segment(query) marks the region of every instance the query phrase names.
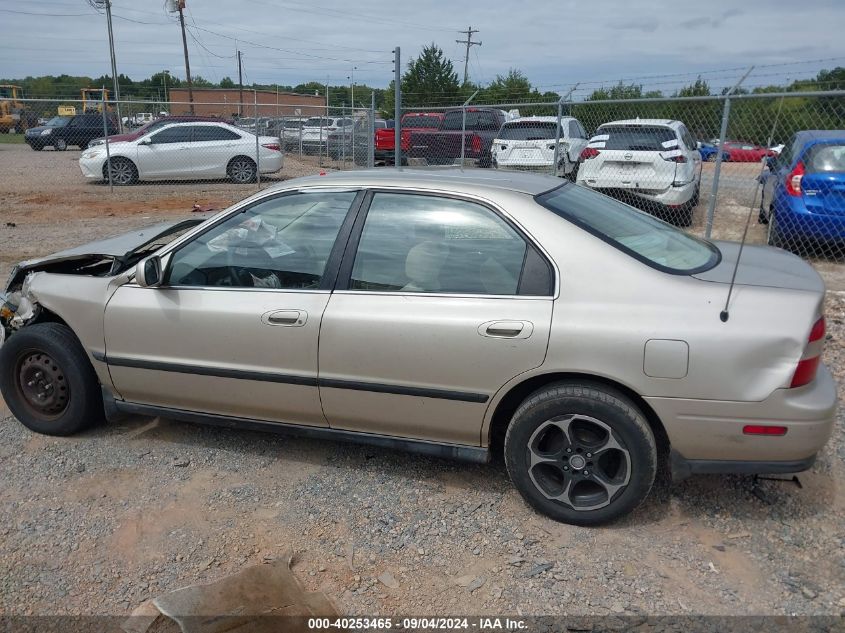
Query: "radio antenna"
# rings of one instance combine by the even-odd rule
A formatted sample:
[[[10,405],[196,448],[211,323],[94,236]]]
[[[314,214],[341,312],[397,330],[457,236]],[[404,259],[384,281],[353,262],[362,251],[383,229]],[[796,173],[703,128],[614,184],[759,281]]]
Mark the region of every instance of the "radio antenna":
[[[762,197],[762,188],[763,174],[767,166],[767,162],[764,158],[761,162],[760,172],[757,179],[758,184],[755,188],[752,197],[739,250],[737,256],[724,308],[719,315],[722,322],[727,322],[729,317],[729,311],[728,309],[738,270],[741,256],[743,251],[752,217],[757,199],[757,194],[759,189]],[[784,97],[781,97],[777,111],[767,141],[766,148],[771,147],[774,135],[782,109]],[[718,151],[721,151],[721,143]]]

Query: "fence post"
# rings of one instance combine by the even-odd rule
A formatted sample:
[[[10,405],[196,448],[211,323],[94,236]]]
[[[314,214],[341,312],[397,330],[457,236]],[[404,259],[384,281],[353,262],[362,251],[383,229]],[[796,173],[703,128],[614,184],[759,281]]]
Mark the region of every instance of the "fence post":
[[[561,131],[562,105],[563,97],[558,100],[557,107],[556,135],[555,138],[554,151],[552,167],[552,177],[557,175],[559,156],[559,147]]]
[[[462,170],[464,166],[465,154],[466,128],[466,109],[468,105],[474,98],[478,94],[479,90],[476,90],[462,105],[462,127],[461,148],[460,167]]]
[[[101,107],[106,153],[106,171],[108,176],[109,188],[110,193],[113,193],[113,179],[111,169],[110,159],[109,134],[107,122],[107,105],[104,99]],[[103,86],[103,95],[105,89]]]
[[[394,167],[401,169],[402,164],[401,160],[401,103],[402,99],[401,90],[401,75],[400,52],[400,47],[396,46],[394,50],[394,89],[395,93],[394,98],[394,141],[395,145],[394,152]]]
[[[257,106],[257,91],[254,89],[254,113],[256,153],[256,170],[257,186],[260,191],[261,185],[260,158],[259,129],[259,124]]]
[[[722,152],[721,148],[724,143],[726,138],[731,106],[731,101],[730,97],[738,88],[755,67],[753,65],[726,94],[725,101],[720,129],[719,145],[717,149],[710,199],[709,198],[707,213],[704,239],[710,239],[713,226],[716,200],[718,194],[720,175],[722,162]]]
[[[367,147],[367,164],[368,168],[374,168],[374,155],[375,133],[375,92],[371,90],[371,104],[369,121],[370,119],[369,141]]]

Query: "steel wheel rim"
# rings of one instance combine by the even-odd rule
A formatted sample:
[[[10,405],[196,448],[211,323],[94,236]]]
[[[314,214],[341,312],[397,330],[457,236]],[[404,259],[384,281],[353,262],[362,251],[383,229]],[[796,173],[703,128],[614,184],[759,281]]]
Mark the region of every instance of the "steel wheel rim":
[[[66,149],[67,148],[67,144],[64,140],[60,139],[56,142],[56,149],[60,151],[62,151]]]
[[[61,416],[67,408],[70,401],[70,387],[62,369],[59,365],[50,355],[38,350],[30,350],[20,355],[15,370],[17,390],[23,402],[33,413],[45,420],[54,420]]]
[[[531,436],[526,447],[529,477],[537,490],[546,498],[577,511],[590,511],[606,507],[629,484],[632,470],[630,453],[622,441],[609,425],[594,417],[578,414],[571,414],[550,419],[542,423]]]
[[[120,184],[128,184],[132,179],[133,175],[131,166],[127,163],[123,161],[112,161],[109,167],[109,171],[113,182]]]
[[[249,182],[253,177],[253,169],[250,162],[243,160],[232,162],[231,170],[231,174],[234,179],[239,182]]]

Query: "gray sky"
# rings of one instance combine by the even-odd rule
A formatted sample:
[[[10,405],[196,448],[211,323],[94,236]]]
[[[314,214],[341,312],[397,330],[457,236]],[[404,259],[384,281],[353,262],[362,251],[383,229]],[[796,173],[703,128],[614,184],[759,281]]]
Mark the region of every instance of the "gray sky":
[[[471,24],[483,45],[472,48],[469,65],[470,79],[486,84],[512,67],[522,70],[541,90],[564,90],[580,80],[583,92],[626,78],[669,93],[702,73],[714,88],[732,84],[751,63],[761,66],[752,76],[750,86],[778,83],[815,74],[819,69],[845,65],[845,41],[842,37],[845,2],[838,0],[743,0],[636,0],[487,0],[483,3],[420,0],[393,3],[359,0],[355,3],[293,0],[187,0],[186,22],[194,38],[188,37],[192,72],[215,82],[224,76],[237,77],[235,46],[243,51],[245,82],[295,84],[312,79],[336,84],[347,83],[354,65],[356,82],[385,87],[392,76],[392,47],[401,45],[404,62],[432,40],[443,48],[462,75],[464,48],[454,41],[465,37],[457,32]],[[28,3],[3,0],[0,7],[0,77],[67,73],[94,76],[109,72],[106,23],[84,0],[40,0]],[[113,0],[118,71],[139,80],[165,68],[184,78],[182,47],[177,20],[165,11],[163,0]],[[49,15],[22,15],[16,11]]]

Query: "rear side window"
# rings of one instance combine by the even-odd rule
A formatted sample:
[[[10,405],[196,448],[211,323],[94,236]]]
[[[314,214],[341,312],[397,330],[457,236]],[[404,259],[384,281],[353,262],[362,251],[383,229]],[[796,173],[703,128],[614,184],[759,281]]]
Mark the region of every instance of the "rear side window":
[[[818,143],[811,146],[806,150],[803,160],[805,168],[805,173],[824,173],[828,172],[837,173],[845,172],[845,144],[839,143]]]
[[[518,122],[508,123],[504,125],[499,133],[498,138],[502,140],[543,140],[554,139],[556,136],[556,124],[553,122],[526,122]]]
[[[302,127],[328,127],[331,123],[331,119],[317,117],[313,117],[305,121]]]
[[[440,117],[428,116],[413,116],[411,117],[406,117],[402,119],[402,127],[413,128],[439,128],[441,121]],[[460,128],[460,123],[458,128]]]
[[[669,146],[662,143],[678,142],[675,132],[668,127],[639,125],[625,125],[623,126],[601,126],[597,131],[593,141],[604,142],[604,148],[610,150],[651,151],[665,151]]]
[[[494,113],[487,111],[466,111],[466,130],[497,130],[499,127],[499,123]],[[460,111],[452,111],[445,115],[441,129],[446,130],[461,130],[463,123],[463,113]]]
[[[717,248],[708,242],[693,237],[675,227],[611,198],[590,190],[584,187],[567,184],[538,196],[534,199],[546,208],[641,261],[657,269],[675,274],[692,274],[711,269],[719,263],[721,255]]]
[[[223,141],[241,139],[240,135],[226,128],[215,126],[192,126],[193,130],[193,141],[197,142],[204,141]]]

